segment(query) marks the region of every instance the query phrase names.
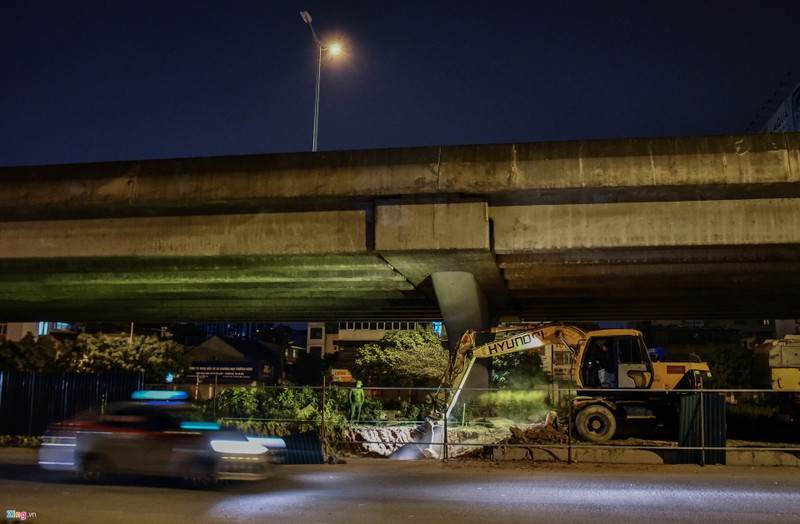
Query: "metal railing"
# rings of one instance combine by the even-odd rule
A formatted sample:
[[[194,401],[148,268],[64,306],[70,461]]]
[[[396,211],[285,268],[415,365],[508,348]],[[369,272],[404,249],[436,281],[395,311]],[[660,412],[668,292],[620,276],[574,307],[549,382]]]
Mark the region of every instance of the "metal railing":
[[[640,416],[618,421],[617,437],[609,441],[589,442],[582,440],[576,435],[574,401],[581,395],[602,394],[609,402],[623,404],[630,400],[631,390],[562,390],[560,404],[532,405],[529,411],[543,413],[556,408],[561,414],[563,440],[516,442],[506,437],[492,441],[490,436],[479,442],[464,437],[469,431],[498,421],[484,415],[493,411],[490,401],[482,403],[483,416],[466,415],[475,408],[467,408],[468,400],[459,412],[460,417],[436,421],[441,429],[441,439],[429,446],[437,458],[447,459],[465,455],[492,454],[498,450],[505,454],[514,449],[522,449],[531,460],[536,460],[534,451],[538,451],[547,459],[571,462],[590,452],[631,450],[646,451],[659,456],[664,462],[725,464],[727,453],[738,452],[754,453],[769,452],[789,454],[784,463],[800,455],[800,434],[797,423],[790,419],[795,408],[795,398],[799,392],[758,389],[716,389],[648,391],[651,403],[658,404],[659,398],[669,399],[677,411],[665,420]],[[365,439],[360,442],[344,441],[343,445],[361,444],[363,449],[381,445],[401,447],[409,444],[420,446],[411,440]],[[464,388],[465,397],[517,392],[529,393],[533,390],[505,390]],[[421,425],[421,421],[373,421],[363,421],[355,426],[380,426]],[[520,428],[536,425],[533,421],[513,417],[506,420]],[[552,398],[552,387],[538,390]],[[503,406],[496,406],[495,413],[503,416]],[[512,411],[524,410],[519,404]]]
[[[311,387],[256,386],[243,388],[259,390],[265,395],[286,390],[305,390],[313,392],[302,416],[254,410],[238,415],[216,401],[226,389],[239,386],[216,384],[166,386],[170,389],[183,389],[194,399],[205,404],[209,417],[253,430],[259,436],[289,437],[299,433],[315,434],[325,457],[341,454],[364,455],[389,455],[403,448],[416,449],[419,455],[447,460],[458,457],[509,457],[534,461],[553,460],[569,463],[584,460],[589,453],[616,453],[623,450],[645,452],[666,462],[707,464],[724,462],[731,453],[780,453],[785,463],[800,462],[800,424],[794,421],[795,412],[800,413],[800,391],[777,391],[765,389],[702,389],[661,391],[572,389],[550,385],[527,389],[462,388],[462,398],[449,421],[426,416],[429,401],[438,388],[364,387],[369,400],[362,409],[361,420],[349,421],[348,405],[343,400],[351,388],[323,386]],[[4,421],[15,420],[15,430],[5,429],[5,434],[36,434],[42,430],[42,421],[33,423],[21,416],[25,413],[50,413],[49,419],[65,418],[81,404],[79,395],[53,395],[32,405],[26,388],[10,387],[11,375],[3,374],[0,378],[0,408]],[[575,422],[580,399],[600,396],[621,406],[626,417],[618,416],[616,436],[609,441],[589,442],[579,437]],[[633,414],[625,403],[632,393],[645,393],[655,406],[659,400],[666,400],[678,410],[656,420]],[[558,413],[555,424],[545,431],[543,421],[552,410]],[[542,438],[518,439],[527,430],[539,430]],[[270,428],[281,428],[280,434],[268,434]],[[20,413],[7,411],[13,404]]]

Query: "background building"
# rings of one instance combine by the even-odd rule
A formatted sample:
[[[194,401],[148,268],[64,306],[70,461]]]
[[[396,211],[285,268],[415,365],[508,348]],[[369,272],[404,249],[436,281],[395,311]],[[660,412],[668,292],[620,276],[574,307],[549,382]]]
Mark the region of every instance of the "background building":
[[[432,327],[442,339],[446,338],[442,322],[418,321],[348,321],[344,322],[309,322],[307,330],[307,352],[322,357],[331,354],[352,351],[369,342],[375,342],[383,338],[387,331],[398,330],[412,330]]]
[[[57,332],[73,332],[78,330],[76,327],[68,323],[58,322],[13,322],[9,323],[0,323],[0,343],[7,341],[19,341],[28,333],[38,336],[43,336]]]

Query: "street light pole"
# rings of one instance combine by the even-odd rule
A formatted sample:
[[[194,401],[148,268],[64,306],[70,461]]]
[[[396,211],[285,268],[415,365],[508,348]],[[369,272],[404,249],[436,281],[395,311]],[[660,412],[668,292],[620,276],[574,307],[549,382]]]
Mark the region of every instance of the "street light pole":
[[[318,48],[318,64],[316,78],[315,102],[312,147],[312,151],[317,152],[318,123],[319,107],[321,72],[323,51],[329,52],[334,55],[341,54],[341,45],[333,43],[329,46],[325,46],[318,38],[312,24],[312,19],[310,15],[307,11],[300,11],[301,17],[311,30],[312,36]]]
[[[320,91],[322,57],[323,47],[318,45],[319,50],[318,61],[318,65],[316,77],[315,102],[313,130],[312,149],[313,152],[317,152],[318,122]]]

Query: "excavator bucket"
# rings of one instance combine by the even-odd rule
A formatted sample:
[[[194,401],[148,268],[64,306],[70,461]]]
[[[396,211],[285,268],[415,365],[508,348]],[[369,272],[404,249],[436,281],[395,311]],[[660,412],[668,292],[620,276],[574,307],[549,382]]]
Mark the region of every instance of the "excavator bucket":
[[[435,459],[442,458],[444,451],[444,431],[440,421],[434,417],[428,415],[419,426],[412,431],[411,435],[413,439],[411,442],[407,443],[391,454],[388,458],[396,460],[404,460]]]

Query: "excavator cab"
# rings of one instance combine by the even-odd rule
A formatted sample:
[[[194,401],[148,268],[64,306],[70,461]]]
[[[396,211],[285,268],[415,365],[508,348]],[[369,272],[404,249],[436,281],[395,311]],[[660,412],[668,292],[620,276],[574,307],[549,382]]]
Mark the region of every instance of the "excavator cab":
[[[629,331],[619,330],[605,330],[592,333],[585,343],[585,350],[581,352],[582,360],[580,364],[580,378],[582,386],[586,388],[634,389],[649,389],[653,380],[653,367],[646,347],[641,337],[633,335]]]

